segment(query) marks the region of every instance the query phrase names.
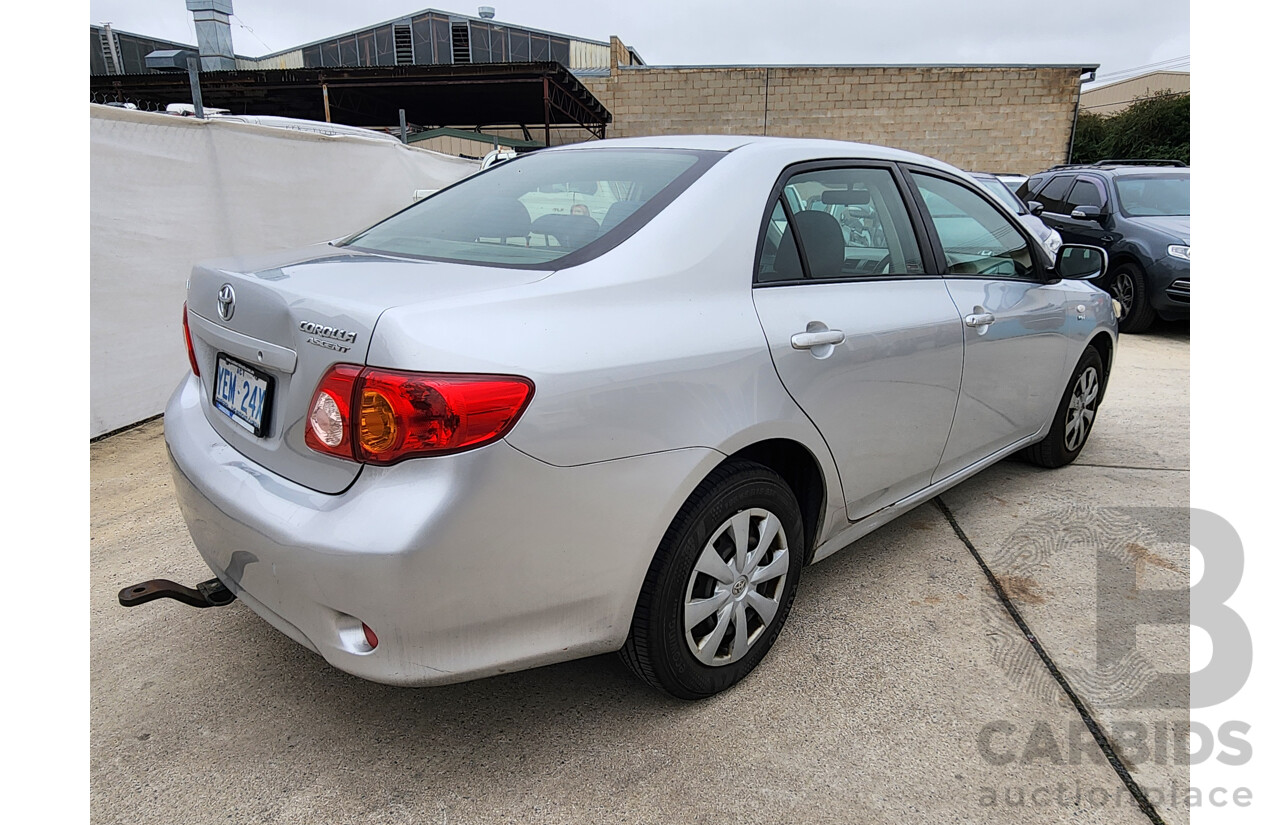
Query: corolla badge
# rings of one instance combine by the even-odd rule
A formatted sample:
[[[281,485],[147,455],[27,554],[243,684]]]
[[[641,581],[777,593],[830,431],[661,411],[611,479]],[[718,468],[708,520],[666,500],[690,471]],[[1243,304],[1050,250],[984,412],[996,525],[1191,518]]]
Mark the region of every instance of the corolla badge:
[[[235,295],[234,290],[228,282],[220,288],[217,298],[217,308],[219,316],[224,320],[230,320],[234,314],[235,308]]]
[[[299,329],[310,336],[305,339],[307,343],[342,353],[348,352],[350,348],[349,344],[354,343],[357,337],[357,333],[343,329],[310,321],[302,320],[299,325]]]

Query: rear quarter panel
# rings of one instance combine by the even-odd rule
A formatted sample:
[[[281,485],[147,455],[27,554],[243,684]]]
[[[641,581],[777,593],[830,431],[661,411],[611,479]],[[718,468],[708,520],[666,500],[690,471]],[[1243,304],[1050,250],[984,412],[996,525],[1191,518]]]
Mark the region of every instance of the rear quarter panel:
[[[390,309],[380,319],[368,354],[369,364],[409,369],[513,373],[530,377],[537,387],[531,405],[507,439],[514,446],[550,464],[570,466],[689,446],[735,450],[742,434],[764,423],[777,424],[770,437],[795,437],[815,452],[826,451],[819,436],[788,396],[776,376],[750,294],[756,238],[768,194],[780,169],[773,163],[733,164],[731,156],[713,167],[697,183],[628,240],[601,257],[528,286]]]

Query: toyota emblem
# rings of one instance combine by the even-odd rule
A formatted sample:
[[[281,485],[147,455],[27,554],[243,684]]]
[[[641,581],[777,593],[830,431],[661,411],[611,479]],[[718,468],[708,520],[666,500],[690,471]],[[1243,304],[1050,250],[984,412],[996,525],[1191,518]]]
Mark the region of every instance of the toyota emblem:
[[[224,320],[230,320],[234,314],[235,308],[235,294],[232,287],[229,283],[223,285],[218,292],[217,301],[217,307],[219,316]]]

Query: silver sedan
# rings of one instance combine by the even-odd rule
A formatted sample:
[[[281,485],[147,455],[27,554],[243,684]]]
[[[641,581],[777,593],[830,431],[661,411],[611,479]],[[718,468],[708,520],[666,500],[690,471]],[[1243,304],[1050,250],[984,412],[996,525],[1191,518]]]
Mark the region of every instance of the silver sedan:
[[[1068,244],[1053,257],[993,197],[951,166],[914,154],[855,143],[724,136],[613,140],[546,150],[495,165],[347,239],[293,252],[207,262],[192,272],[184,316],[191,370],[167,404],[165,427],[180,503],[196,547],[225,588],[284,633],[348,673],[394,685],[439,685],[616,650],[646,682],[683,698],[706,697],[739,682],[763,658],[782,629],[803,569],[985,467],[1016,453],[1050,468],[1072,462],[1084,447],[1105,389],[1117,337],[1111,297],[1087,282],[1106,270],[1103,250]]]

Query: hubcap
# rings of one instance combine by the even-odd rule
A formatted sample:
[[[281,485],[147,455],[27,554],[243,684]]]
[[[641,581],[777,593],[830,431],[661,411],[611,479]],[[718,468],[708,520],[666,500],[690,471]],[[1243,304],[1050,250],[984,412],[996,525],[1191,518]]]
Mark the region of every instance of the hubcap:
[[[685,638],[690,650],[699,661],[709,666],[722,666],[740,660],[761,637],[777,615],[790,563],[790,556],[785,533],[777,516],[764,509],[755,508],[738,512],[716,529],[700,554],[688,581],[684,605]]]
[[[1099,389],[1099,377],[1096,369],[1090,366],[1081,373],[1074,385],[1066,413],[1066,423],[1064,433],[1064,445],[1070,453],[1082,448],[1096,413]]]
[[[1112,287],[1112,295],[1121,303],[1121,314],[1117,320],[1122,320],[1128,315],[1132,308],[1134,299],[1134,283],[1129,273],[1123,271],[1116,274]]]

